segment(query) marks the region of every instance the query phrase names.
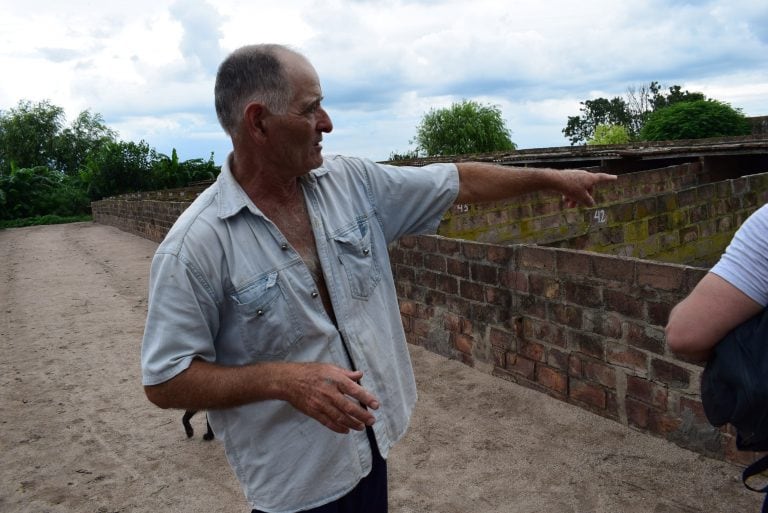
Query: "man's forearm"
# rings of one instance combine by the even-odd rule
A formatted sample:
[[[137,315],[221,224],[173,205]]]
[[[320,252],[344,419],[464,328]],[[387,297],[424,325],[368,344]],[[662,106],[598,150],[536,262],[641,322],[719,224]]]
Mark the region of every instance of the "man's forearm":
[[[562,170],[543,168],[532,168],[510,167],[491,164],[470,162],[456,164],[459,174],[460,186],[456,203],[478,203],[502,200],[537,191],[547,191],[560,193],[566,198],[569,207],[576,204],[593,205],[594,201],[591,195],[595,185],[601,182],[615,180],[616,176],[603,173],[592,173],[581,170]]]

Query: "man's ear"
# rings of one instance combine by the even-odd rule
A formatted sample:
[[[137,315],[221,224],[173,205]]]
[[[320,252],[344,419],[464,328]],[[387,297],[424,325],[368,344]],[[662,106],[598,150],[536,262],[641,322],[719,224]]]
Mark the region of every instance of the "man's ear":
[[[244,127],[249,137],[253,140],[263,139],[266,135],[266,127],[264,122],[269,115],[269,111],[263,104],[252,102],[247,105],[245,109],[243,119]]]

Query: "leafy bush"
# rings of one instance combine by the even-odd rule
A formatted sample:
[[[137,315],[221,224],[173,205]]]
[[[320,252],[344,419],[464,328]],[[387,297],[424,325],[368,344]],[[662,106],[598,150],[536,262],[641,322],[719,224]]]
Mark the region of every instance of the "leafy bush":
[[[441,155],[455,155],[473,153],[482,153],[506,150],[514,150],[517,146],[510,140],[510,132],[506,127],[499,108],[493,105],[482,105],[474,101],[464,100],[448,108],[432,110],[425,115],[417,128],[417,134],[413,142],[418,143],[417,151],[428,156]]]
[[[752,131],[749,122],[742,112],[725,103],[714,100],[697,100],[699,101],[680,102],[653,112],[641,131],[641,140],[670,140],[749,135]]]
[[[626,127],[622,125],[613,125],[599,124],[595,130],[594,137],[587,142],[588,145],[626,144],[632,139]]]

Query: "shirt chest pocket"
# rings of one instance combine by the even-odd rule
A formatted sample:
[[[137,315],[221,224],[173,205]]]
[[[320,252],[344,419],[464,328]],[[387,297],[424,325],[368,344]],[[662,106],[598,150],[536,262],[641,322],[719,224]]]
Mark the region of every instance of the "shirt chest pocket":
[[[241,336],[247,351],[256,360],[273,360],[283,358],[302,337],[302,332],[294,311],[287,299],[280,283],[280,275],[276,270],[260,276],[253,282],[235,291],[231,296],[234,303]]]
[[[333,239],[339,261],[348,279],[351,295],[359,299],[367,299],[381,279],[381,270],[376,257],[376,249],[373,244],[373,239],[367,217],[358,220],[356,224],[344,231],[334,236]]]

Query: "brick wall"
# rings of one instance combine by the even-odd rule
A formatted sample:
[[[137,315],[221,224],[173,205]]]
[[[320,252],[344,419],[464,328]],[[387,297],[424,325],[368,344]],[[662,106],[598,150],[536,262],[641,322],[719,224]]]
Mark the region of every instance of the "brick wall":
[[[407,237],[391,248],[403,322],[409,342],[508,380],[539,391],[647,433],[659,436],[705,455],[745,464],[755,455],[736,452],[733,432],[712,428],[704,416],[700,400],[699,384],[702,366],[675,358],[666,348],[663,330],[670,308],[689,293],[707,269],[571,250],[525,245],[503,246],[431,236]]]
[[[663,330],[670,308],[685,296],[706,272],[704,268],[576,249],[510,243],[541,240],[554,245],[570,244],[595,249],[607,240],[608,252],[629,247],[642,237],[651,238],[650,226],[676,227],[679,248],[701,246],[708,233],[732,233],[748,213],[767,199],[768,175],[757,175],[711,184],[696,164],[622,176],[615,183],[596,192],[601,206],[591,209],[560,211],[558,200],[532,194],[516,204],[459,207],[447,216],[441,231],[468,223],[481,238],[490,236],[484,226],[529,223],[524,238],[522,229],[505,239],[506,245],[437,236],[406,237],[390,248],[404,327],[409,341],[494,375],[540,391],[636,429],[663,438],[702,454],[738,463],[748,463],[754,455],[736,451],[734,432],[712,428],[704,417],[698,390],[702,366],[675,358],[665,347]],[[135,194],[93,203],[93,219],[159,242],[177,217],[202,188]],[[706,251],[721,254],[727,241],[722,236]],[[696,225],[696,237],[685,235],[683,219]],[[581,231],[561,233],[560,223]],[[641,234],[638,238],[627,237],[627,230]],[[646,220],[645,228],[637,225],[638,219]],[[507,228],[496,228],[497,237]]]
[[[543,245],[708,267],[715,262],[743,220],[768,200],[768,174],[759,174],[711,183],[699,162],[621,175],[617,181],[598,188],[595,194],[598,206],[590,209],[563,209],[558,198],[551,195],[531,194],[511,202],[501,202],[489,205],[457,205],[447,214],[437,233],[446,237],[506,244],[532,242]]]

